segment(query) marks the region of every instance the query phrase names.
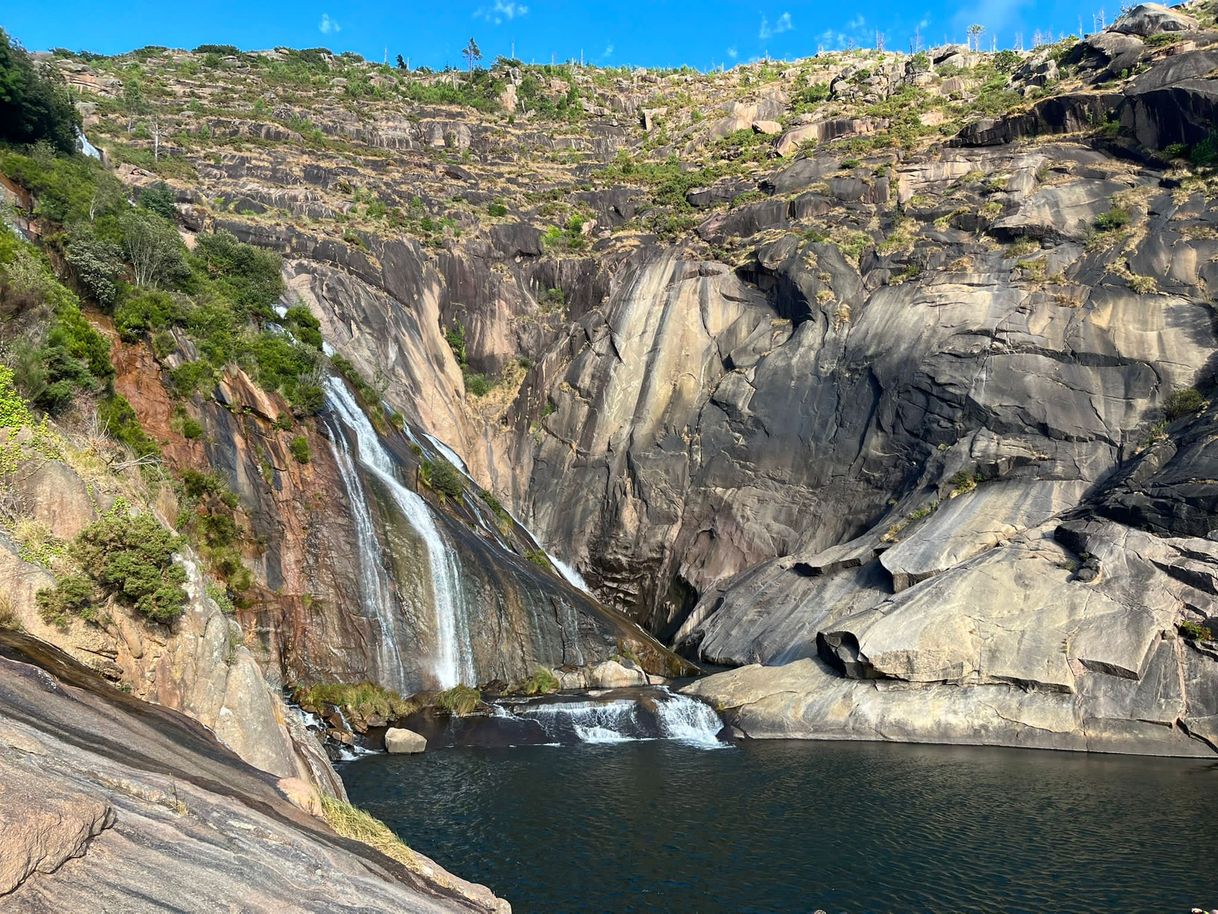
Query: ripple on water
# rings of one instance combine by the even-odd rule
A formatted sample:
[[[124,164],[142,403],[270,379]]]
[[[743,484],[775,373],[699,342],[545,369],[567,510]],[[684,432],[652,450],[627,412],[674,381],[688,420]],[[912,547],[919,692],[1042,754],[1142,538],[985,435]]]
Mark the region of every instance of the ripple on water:
[[[408,843],[465,877],[484,882],[512,903],[517,912],[776,912],[987,911],[1181,911],[1218,905],[1212,853],[1218,830],[1218,768],[1205,762],[1009,750],[852,743],[747,743],[737,752],[710,752],[666,740],[607,745],[440,751],[417,756],[377,756],[343,767],[351,799],[387,821]]]

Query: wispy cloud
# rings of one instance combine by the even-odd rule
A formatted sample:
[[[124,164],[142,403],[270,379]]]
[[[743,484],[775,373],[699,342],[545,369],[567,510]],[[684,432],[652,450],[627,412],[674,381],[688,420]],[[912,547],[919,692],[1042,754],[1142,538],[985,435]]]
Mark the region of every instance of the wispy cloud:
[[[848,23],[847,28],[852,31],[857,31],[863,28],[866,24],[866,18],[861,13]]]
[[[319,31],[323,34],[328,35],[333,33],[337,33],[341,31],[341,25],[324,12],[318,25]]]
[[[484,19],[495,25],[500,25],[505,21],[510,21],[528,14],[529,6],[509,0],[495,0],[493,6],[480,8],[475,11],[474,17]]]
[[[790,31],[794,28],[790,12],[783,12],[772,26],[767,17],[763,15],[761,22],[759,33],[760,40],[764,41],[768,40],[777,35]]]
[[[615,51],[615,47],[612,43],[607,45],[601,55],[602,59],[607,59],[612,57]]]
[[[726,52],[727,57],[732,60],[736,60],[738,57],[738,52],[737,48],[733,46],[728,48]]]

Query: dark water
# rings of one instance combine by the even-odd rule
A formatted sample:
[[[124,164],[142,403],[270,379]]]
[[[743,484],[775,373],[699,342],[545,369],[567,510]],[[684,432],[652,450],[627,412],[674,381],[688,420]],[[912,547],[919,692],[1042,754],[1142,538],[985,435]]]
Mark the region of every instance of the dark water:
[[[763,742],[717,751],[658,741],[555,748],[453,749],[412,757],[374,756],[342,770],[352,800],[386,821],[409,844],[466,878],[484,883],[512,903],[517,914],[540,912],[875,912],[1188,912],[1193,906],[1218,907],[1218,768],[1211,763],[1012,750],[852,743]]]

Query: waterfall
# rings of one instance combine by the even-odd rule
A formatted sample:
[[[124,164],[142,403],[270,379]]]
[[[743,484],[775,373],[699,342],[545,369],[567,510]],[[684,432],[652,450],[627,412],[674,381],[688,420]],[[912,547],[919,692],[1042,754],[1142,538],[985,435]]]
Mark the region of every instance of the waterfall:
[[[672,693],[662,687],[650,692],[655,701],[643,703],[633,698],[608,700],[552,701],[512,704],[506,709],[496,705],[495,716],[532,721],[541,726],[547,739],[560,744],[583,743],[615,743],[654,739],[671,740],[704,749],[728,747],[717,737],[724,724],[709,705],[683,695]]]
[[[88,157],[101,160],[102,156],[98,149],[93,146],[82,131],[78,130],[77,132],[82,154]]]
[[[663,737],[707,747],[720,748],[726,745],[718,739],[718,734],[723,728],[723,722],[710,706],[700,701],[662,689],[668,697],[657,704],[657,717]]]
[[[384,679],[384,684],[400,691],[408,691],[399,645],[405,633],[400,630],[402,621],[389,579],[381,560],[381,551],[364,491],[346,438],[335,422],[331,428],[331,445],[340,476],[348,496],[357,539],[356,547],[360,574],[359,583],[363,605],[367,613],[378,621],[381,636],[377,643],[378,669]]]
[[[525,532],[534,547],[542,550],[563,579],[577,589],[587,594],[592,595],[588,586],[582,577],[574,568],[558,558],[538,540],[531,530],[512,513],[508,512],[513,521]],[[423,436],[430,445],[460,472],[477,488],[478,484],[470,474],[464,462],[456,452],[444,442],[429,433],[423,433]],[[490,532],[495,532],[482,519],[482,512],[478,512],[479,518]]]
[[[430,566],[436,616],[437,649],[434,671],[438,686],[446,689],[462,683],[475,685],[476,677],[471,651],[468,623],[458,589],[458,564],[455,556],[442,537],[430,508],[421,497],[398,481],[391,456],[385,449],[367,417],[359,407],[342,381],[330,376],[326,381],[327,403],[356,439],[360,464],[383,484],[396,505],[424,542]]]

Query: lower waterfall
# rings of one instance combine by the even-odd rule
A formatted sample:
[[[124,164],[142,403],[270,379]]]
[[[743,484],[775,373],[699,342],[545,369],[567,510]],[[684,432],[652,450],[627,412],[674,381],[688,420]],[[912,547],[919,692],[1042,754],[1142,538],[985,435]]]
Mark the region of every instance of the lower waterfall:
[[[446,689],[461,684],[476,684],[468,622],[458,584],[458,561],[442,536],[429,506],[419,495],[397,480],[393,461],[368,419],[341,380],[331,377],[326,379],[327,404],[356,439],[360,465],[382,482],[393,501],[424,543],[430,567],[436,619],[436,653],[433,671],[439,688]]]
[[[601,701],[591,698],[584,700],[527,702],[496,706],[496,716],[535,722],[554,743],[613,743],[654,739],[674,740],[705,748],[723,748],[729,745],[718,738],[724,724],[714,710],[707,704],[660,687],[642,696]]]

